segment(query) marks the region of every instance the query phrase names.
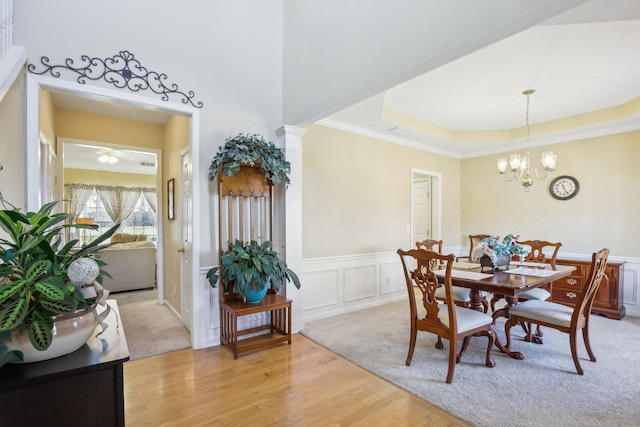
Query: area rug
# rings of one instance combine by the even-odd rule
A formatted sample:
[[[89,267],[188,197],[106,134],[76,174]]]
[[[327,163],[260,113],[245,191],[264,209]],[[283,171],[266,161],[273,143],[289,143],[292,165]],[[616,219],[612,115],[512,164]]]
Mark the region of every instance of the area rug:
[[[543,345],[524,342],[522,330],[518,327],[512,328],[512,350],[522,351],[525,360],[515,360],[494,349],[492,357],[496,366],[490,369],[484,365],[486,337],[473,338],[468,350],[456,367],[452,384],[446,384],[448,342],[443,350],[434,349],[435,337],[427,332],[419,332],[411,366],[405,366],[409,340],[409,305],[406,300],[333,317],[307,322],[301,334],[356,364],[476,426],[630,426],[640,424],[640,405],[637,400],[640,389],[640,319],[627,317],[620,321],[592,315],[591,324],[591,344],[597,359],[596,364],[589,360],[580,335],[579,342],[579,356],[584,372],[583,376],[576,373],[569,347],[568,335],[544,327]],[[504,343],[504,320],[498,320],[495,327],[498,337]]]
[[[115,299],[118,303],[121,319],[130,353],[130,361],[191,347],[191,339],[189,331],[182,325],[179,319],[167,306],[158,304],[157,290],[147,290],[123,292],[111,294],[110,298]]]

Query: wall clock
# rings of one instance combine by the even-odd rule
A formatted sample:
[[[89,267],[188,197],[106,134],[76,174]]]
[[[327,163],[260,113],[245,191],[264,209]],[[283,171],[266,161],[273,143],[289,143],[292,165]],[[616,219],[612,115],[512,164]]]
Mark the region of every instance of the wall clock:
[[[575,177],[564,175],[556,178],[550,183],[549,187],[549,191],[552,197],[558,200],[568,200],[576,196],[579,191],[580,187],[578,180]]]

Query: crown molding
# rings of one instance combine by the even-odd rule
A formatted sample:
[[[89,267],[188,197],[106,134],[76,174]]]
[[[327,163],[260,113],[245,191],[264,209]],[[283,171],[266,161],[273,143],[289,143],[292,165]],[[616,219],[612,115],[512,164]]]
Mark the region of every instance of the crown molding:
[[[640,122],[621,124],[614,124],[605,127],[601,126],[591,129],[577,128],[567,133],[559,135],[560,134],[530,138],[529,143],[522,143],[523,139],[507,141],[511,145],[500,148],[484,150],[470,151],[466,153],[460,153],[452,151],[439,149],[428,145],[403,138],[387,135],[380,132],[374,131],[331,119],[324,119],[314,123],[316,124],[364,136],[419,150],[458,159],[467,159],[511,151],[515,149],[523,149],[550,145],[611,135],[636,131],[640,129]]]

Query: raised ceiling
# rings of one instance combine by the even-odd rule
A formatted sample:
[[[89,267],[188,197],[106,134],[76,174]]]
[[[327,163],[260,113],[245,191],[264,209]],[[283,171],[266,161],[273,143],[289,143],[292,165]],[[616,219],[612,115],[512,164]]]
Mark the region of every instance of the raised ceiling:
[[[465,158],[588,137],[640,129],[640,49],[636,46],[640,36],[640,0],[593,0],[568,12],[459,59],[327,117],[321,124],[343,129],[460,158]],[[64,94],[53,94],[54,104],[59,107],[163,124],[169,116],[164,112],[145,110],[132,106],[79,98]],[[530,100],[531,139],[526,143],[525,121],[526,99],[521,93],[528,88],[537,90]]]
[[[445,154],[463,158],[524,147],[526,139],[525,125],[526,99],[522,92],[528,89],[537,90],[530,98],[529,115],[531,135],[528,145],[539,145],[570,140],[579,134],[583,137],[640,129],[640,50],[637,45],[640,35],[640,2],[636,0],[595,0],[541,24],[445,65],[332,115],[319,123],[401,143],[422,147]]]

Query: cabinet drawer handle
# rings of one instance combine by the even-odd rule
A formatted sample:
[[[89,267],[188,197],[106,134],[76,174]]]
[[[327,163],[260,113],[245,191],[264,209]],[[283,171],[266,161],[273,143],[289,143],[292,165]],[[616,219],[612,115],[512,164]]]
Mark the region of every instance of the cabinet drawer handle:
[[[577,294],[573,292],[567,292],[566,295],[567,297],[572,298],[576,298],[577,296]]]
[[[577,284],[577,280],[575,279],[571,279],[571,278],[566,280],[566,283],[570,285],[574,285]]]

